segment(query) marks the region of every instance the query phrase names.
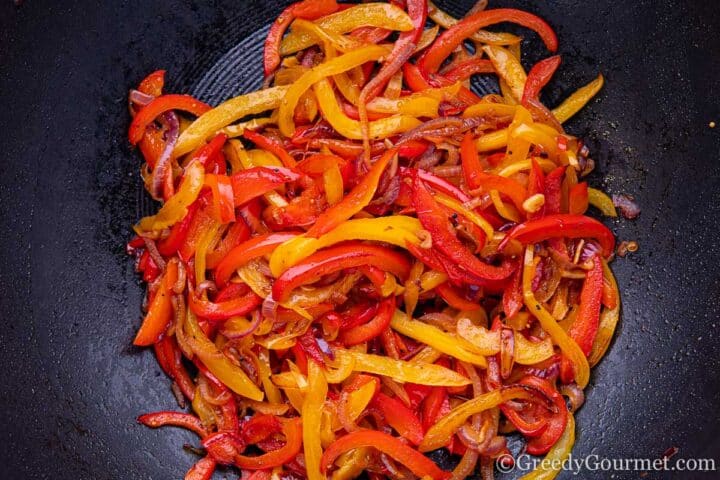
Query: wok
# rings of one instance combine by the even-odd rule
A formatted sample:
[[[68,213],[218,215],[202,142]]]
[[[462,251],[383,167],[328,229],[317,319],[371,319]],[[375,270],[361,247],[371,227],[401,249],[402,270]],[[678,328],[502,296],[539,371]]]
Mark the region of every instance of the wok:
[[[131,224],[153,207],[139,186],[139,157],[127,143],[127,90],[156,68],[168,70],[168,91],[193,93],[211,104],[260,85],[261,45],[267,27],[285,2],[132,0],[110,2],[29,0],[18,6],[6,0],[0,6],[0,130],[3,158],[0,165],[0,370],[0,406],[4,443],[0,449],[0,479],[160,479],[181,477],[196,458],[180,447],[196,438],[180,429],[149,430],[135,423],[137,414],[176,407],[167,381],[149,350],[134,349],[130,342],[139,323],[143,289],[124,250]],[[575,456],[660,458],[670,447],[678,447],[677,457],[720,459],[720,239],[720,128],[709,128],[709,121],[720,121],[720,9],[713,2],[672,0],[613,2],[497,0],[491,6],[516,6],[539,14],[557,28],[564,62],[544,97],[551,106],[602,71],[608,82],[598,98],[568,124],[568,131],[587,140],[597,167],[590,180],[613,193],[632,193],[643,209],[639,219],[607,221],[621,240],[637,240],[641,250],[612,264],[622,290],[623,316],[612,348],[593,373],[585,404],[579,414]],[[548,55],[532,32],[523,31],[528,63]],[[717,478],[717,473],[650,472],[647,478]],[[472,1],[442,2],[440,6],[460,16]],[[612,479],[640,479],[640,472],[614,472]],[[609,478],[611,473],[584,471],[578,478]],[[224,471],[216,477],[237,478],[233,471]],[[480,83],[475,86],[486,91],[494,85]]]

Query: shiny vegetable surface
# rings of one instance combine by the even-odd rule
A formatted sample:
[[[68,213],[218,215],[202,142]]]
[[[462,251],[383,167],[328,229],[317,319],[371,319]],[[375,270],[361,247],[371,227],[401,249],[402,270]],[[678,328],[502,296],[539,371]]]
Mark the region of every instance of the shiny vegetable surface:
[[[142,176],[149,194],[162,203],[154,215],[139,219],[128,247],[148,288],[145,312],[133,344],[153,347],[161,368],[170,378],[183,412],[162,411],[137,417],[148,427],[176,426],[196,433],[203,456],[190,466],[185,479],[210,479],[218,466],[233,466],[245,478],[397,478],[460,479],[476,473],[492,479],[491,462],[509,455],[506,433],[516,431],[525,438],[527,453],[561,461],[571,453],[576,427],[563,395],[575,402],[610,343],[619,318],[620,295],[609,265],[616,241],[611,229],[586,214],[590,205],[608,216],[617,216],[612,198],[584,181],[593,166],[588,147],[561,126],[602,88],[602,75],[553,108],[542,103],[542,91],[562,63],[558,54],[527,66],[522,59],[520,37],[499,30],[508,22],[535,32],[550,53],[558,49],[558,38],[548,23],[532,13],[509,8],[491,9],[483,1],[458,20],[425,0],[397,0],[352,4],[326,0],[304,0],[288,5],[269,28],[263,51],[265,86],[212,107],[186,94],[164,94],[166,71],[151,72],[130,94],[129,140],[144,156]],[[497,74],[501,93],[481,97],[470,89],[470,79],[476,74]],[[425,453],[439,448],[462,458],[454,472],[441,469]],[[558,471],[544,466],[524,478],[554,478]]]

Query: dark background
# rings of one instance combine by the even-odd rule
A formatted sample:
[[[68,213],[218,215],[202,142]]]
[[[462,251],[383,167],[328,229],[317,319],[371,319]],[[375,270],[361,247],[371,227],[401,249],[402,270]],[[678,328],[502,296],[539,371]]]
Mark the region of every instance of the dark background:
[[[0,479],[159,479],[181,477],[195,459],[180,446],[196,438],[178,429],[149,430],[134,423],[139,413],[176,407],[167,380],[160,372],[151,352],[131,348],[131,339],[139,323],[142,289],[123,250],[132,223],[151,206],[139,189],[139,156],[128,148],[126,94],[147,72],[167,68],[171,91],[196,93],[212,103],[260,83],[260,43],[265,27],[280,10],[278,2],[211,1],[207,2],[149,1],[26,0],[20,8],[5,0],[0,3],[0,260],[0,433]],[[491,6],[517,6],[540,14],[557,29],[564,61],[546,99],[550,106],[603,71],[608,83],[597,99],[567,125],[570,132],[586,138],[598,165],[593,182],[611,192],[635,195],[643,210],[638,221],[610,221],[620,240],[638,240],[641,251],[612,263],[621,287],[624,310],[616,341],[593,375],[586,402],[579,415],[575,456],[660,458],[668,447],[679,447],[678,457],[712,457],[720,464],[720,369],[718,228],[720,224],[720,128],[709,129],[709,121],[720,122],[720,8],[712,1],[573,1],[534,2],[504,0]],[[547,54],[534,34],[524,31],[529,61]],[[717,478],[717,474],[651,473],[643,478]],[[472,2],[439,2],[456,16]],[[618,473],[613,478],[641,479],[639,472]],[[608,478],[610,474],[583,472],[581,478]]]

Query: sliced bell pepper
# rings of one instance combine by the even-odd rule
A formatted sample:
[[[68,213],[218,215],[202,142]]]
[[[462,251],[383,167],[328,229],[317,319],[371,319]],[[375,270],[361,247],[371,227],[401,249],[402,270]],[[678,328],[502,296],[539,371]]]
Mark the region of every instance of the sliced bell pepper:
[[[506,83],[509,88],[512,95],[512,99],[516,102],[520,102],[522,98],[527,76],[518,58],[514,55],[509,50],[499,46],[485,45],[482,48],[492,63],[500,79]]]
[[[295,17],[309,20],[313,20],[335,12],[338,8],[336,0],[305,0],[293,4],[284,9],[272,24],[265,40],[263,57],[264,63],[264,74],[266,78],[273,73],[280,64],[280,44],[283,36],[286,30]]]
[[[159,364],[163,370],[178,386],[185,397],[191,401],[193,400],[196,387],[189,375],[182,361],[182,355],[176,342],[174,337],[165,336],[158,342],[154,346],[157,359]]]
[[[331,207],[322,213],[310,230],[305,235],[316,238],[330,231],[360,211],[370,203],[377,189],[381,177],[387,166],[397,152],[397,148],[393,148],[386,151],[381,158],[376,161],[368,172],[358,184],[345,196],[341,202]]]
[[[600,74],[598,77],[572,94],[556,108],[551,111],[559,122],[563,123],[573,116],[598,93],[604,83],[604,77]]]
[[[374,266],[404,279],[409,275],[410,263],[407,257],[401,253],[388,248],[357,242],[348,242],[315,253],[287,270],[274,282],[272,289],[273,297],[276,301],[283,302],[288,299],[293,289],[302,285],[315,282],[323,276],[345,269],[363,266]]]
[[[208,455],[195,463],[186,474],[184,478],[186,480],[210,480],[216,468],[217,462],[212,456]]]
[[[568,414],[565,430],[559,439],[540,463],[536,469],[520,478],[523,480],[553,480],[560,472],[563,464],[565,464],[572,450],[575,439],[575,424],[573,414]]]
[[[176,261],[171,261],[167,265],[162,281],[151,302],[144,320],[133,342],[134,345],[141,346],[147,346],[157,342],[164,333],[173,317],[173,309],[171,300],[173,287],[177,281],[178,273],[178,265]]]
[[[445,59],[467,38],[483,27],[503,22],[510,22],[519,24],[537,32],[549,50],[553,52],[557,50],[558,43],[557,38],[553,30],[544,20],[530,13],[513,9],[492,9],[477,12],[465,18],[441,34],[432,45],[425,52],[418,62],[419,69],[429,72],[437,72]]]
[[[146,128],[159,116],[163,113],[173,110],[178,110],[188,112],[194,115],[199,116],[210,110],[210,106],[188,95],[172,94],[157,97],[139,111],[133,119],[129,129],[128,137],[131,144],[136,145],[143,138]]]
[[[458,81],[465,80],[475,74],[486,73],[495,73],[495,68],[489,60],[476,57],[472,57],[469,59],[458,62],[455,62],[449,66],[443,75],[446,79],[453,82]]]
[[[164,256],[171,256],[175,254],[186,239],[191,225],[199,206],[197,202],[188,207],[187,213],[183,219],[172,227],[169,235],[165,238],[157,242],[157,247],[160,254]]]
[[[261,455],[255,456],[236,455],[234,459],[234,464],[240,468],[251,470],[259,470],[270,469],[286,464],[295,458],[302,448],[303,432],[302,424],[300,418],[278,418],[282,426],[281,430],[285,438],[285,444],[276,450],[271,451]]]
[[[186,413],[170,411],[162,411],[153,413],[141,415],[136,419],[139,423],[152,428],[158,428],[164,426],[174,426],[184,428],[193,432],[202,438],[206,437],[209,433],[198,417]]]
[[[510,281],[504,290],[502,300],[503,310],[506,317],[513,317],[523,308],[523,293],[521,280],[522,276],[522,270],[519,269],[513,273]]]
[[[193,162],[186,167],[180,187],[176,193],[164,204],[156,214],[152,216],[144,217],[134,228],[137,233],[155,231],[161,230],[169,227],[182,220],[187,213],[189,207],[197,198],[203,186],[205,174],[203,165],[198,162]]]
[[[570,214],[582,215],[586,212],[589,204],[588,186],[586,182],[580,182],[570,188],[568,195],[568,209]]]
[[[261,134],[252,130],[246,130],[243,135],[248,140],[254,143],[256,146],[272,153],[280,159],[285,167],[291,168],[295,167],[297,163],[293,157],[286,150],[281,143],[279,139],[264,135]]]
[[[322,448],[320,434],[322,413],[328,390],[328,386],[321,368],[316,362],[311,360],[308,364],[308,383],[305,398],[302,409],[303,435],[304,461],[308,480],[320,480],[325,478],[321,472],[321,462]]]
[[[220,130],[233,122],[249,115],[255,115],[278,107],[286,92],[289,87],[285,86],[279,86],[253,92],[233,98],[204,113],[182,132],[173,151],[173,155],[176,159],[195,149]]]
[[[592,256],[593,266],[587,273],[581,292],[577,314],[568,334],[575,341],[586,356],[590,354],[595,338],[598,332],[604,280],[602,261],[598,255]],[[564,383],[570,383],[573,377],[572,366],[569,360],[564,357],[561,366],[561,378]]]
[[[530,386],[542,392],[547,398],[551,400],[554,406],[555,412],[551,414],[546,426],[540,435],[529,439],[527,443],[527,452],[533,455],[541,455],[547,453],[560,438],[565,430],[569,415],[563,396],[556,390],[548,380],[539,378],[534,376],[524,376],[518,384]]]
[[[205,179],[205,183],[211,190],[213,194],[213,213],[215,220],[222,224],[230,223],[235,221],[234,198],[233,187],[230,179],[227,175],[206,174]]]
[[[253,259],[270,253],[279,245],[295,237],[298,234],[290,232],[291,233],[274,233],[262,235],[254,237],[230,250],[226,256],[222,259],[215,270],[215,283],[221,288],[225,286],[234,272],[239,268]]]
[[[372,447],[379,450],[408,468],[411,472],[419,477],[429,477],[436,480],[449,479],[451,474],[441,469],[431,460],[393,436],[380,431],[363,429],[351,432],[341,437],[330,445],[322,456],[321,467],[322,473],[326,473],[332,463],[341,455],[347,451],[363,447]]]
[[[475,311],[480,309],[483,307],[478,303],[468,300],[453,287],[446,282],[437,286],[435,290],[443,299],[446,303],[452,307],[462,311]]]
[[[530,100],[535,100],[539,99],[540,91],[546,86],[561,63],[561,58],[558,54],[540,61],[533,66],[528,74],[521,100],[522,104],[527,107]]]
[[[588,190],[588,200],[589,204],[597,208],[605,215],[611,217],[617,217],[617,211],[610,197],[602,191],[589,187]]]
[[[161,96],[164,85],[165,70],[158,70],[151,73],[141,81],[138,87],[138,90],[143,93],[157,97]]]
[[[497,281],[506,279],[513,272],[513,266],[507,262],[498,267],[484,263],[472,254],[460,241],[451,230],[451,225],[445,212],[441,209],[418,176],[416,176],[413,185],[413,196],[412,203],[423,226],[430,232],[434,247],[446,255],[460,267],[482,280]]]
[[[396,304],[394,295],[381,301],[375,315],[369,322],[362,324],[341,332],[339,339],[346,346],[351,346],[360,344],[368,341],[380,335],[383,331],[387,329],[395,312]]]
[[[610,284],[609,288],[613,290],[616,301],[613,306],[603,310],[600,315],[598,332],[593,343],[591,351],[588,357],[588,361],[591,366],[595,365],[603,356],[607,350],[612,339],[616,327],[619,320],[620,306],[620,301],[617,283],[612,272],[605,261],[602,260],[604,276]]]
[[[254,292],[249,291],[243,295],[225,301],[215,302],[198,298],[191,289],[188,299],[188,304],[191,311],[205,320],[218,321],[229,319],[231,317],[245,315],[249,313],[262,303],[262,298],[258,297]]]
[[[336,348],[332,352],[342,361],[349,357],[354,361],[353,367],[354,371],[386,376],[400,382],[409,382],[421,385],[455,387],[464,386],[470,384],[470,380],[450,369],[435,364],[397,360],[384,356],[367,354],[351,350]]]
[[[613,252],[615,243],[614,234],[605,226],[595,219],[581,215],[561,214],[554,214],[537,219],[529,220],[517,225],[510,230],[497,248],[502,251],[511,240],[516,240],[524,244],[532,244],[559,237],[566,238],[595,238],[600,244],[607,259]]]
[[[371,404],[380,411],[388,424],[403,437],[409,441],[414,445],[418,445],[422,441],[424,432],[420,420],[414,412],[401,401],[396,398],[388,396],[379,391],[374,397]]]
[[[299,179],[300,175],[293,171],[282,167],[255,167],[235,173],[230,177],[233,188],[235,206],[241,206],[249,201],[275,189],[280,187],[285,183],[294,181]]]
[[[511,199],[513,204],[518,211],[523,211],[523,203],[527,197],[527,191],[523,186],[513,179],[480,171],[474,174],[474,181],[483,192],[488,193],[494,189]]]

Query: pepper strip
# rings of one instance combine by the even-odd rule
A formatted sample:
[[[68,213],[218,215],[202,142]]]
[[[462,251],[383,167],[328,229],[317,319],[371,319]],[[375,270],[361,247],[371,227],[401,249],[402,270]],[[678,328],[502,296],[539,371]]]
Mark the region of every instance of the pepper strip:
[[[408,382],[422,385],[456,387],[467,385],[471,383],[469,379],[447,368],[433,364],[421,362],[408,362],[378,355],[367,354],[351,350],[336,348],[332,351],[341,361],[348,356],[354,360],[353,371],[369,373],[389,377],[400,382]]]
[[[430,477],[437,480],[445,480],[450,478],[450,472],[443,471],[431,460],[398,439],[386,433],[374,430],[367,430],[363,429],[348,433],[331,444],[323,455],[321,463],[321,470],[324,474],[333,462],[342,454],[350,450],[365,447],[374,447],[405,466],[413,473],[419,477]]]
[[[285,445],[276,450],[257,456],[252,457],[241,455],[236,455],[234,459],[234,464],[240,468],[244,469],[255,470],[268,469],[284,465],[290,462],[295,458],[302,448],[303,431],[300,417],[288,419],[282,418],[278,418],[282,425],[282,432],[286,439]]]
[[[604,78],[601,73],[598,77],[572,94],[556,108],[551,111],[560,123],[563,123],[573,116],[598,93],[604,83]]]
[[[289,298],[292,290],[304,284],[316,282],[323,276],[345,269],[363,266],[374,266],[404,279],[409,275],[410,263],[406,256],[388,248],[357,242],[348,242],[316,253],[285,271],[274,283],[272,289],[273,297],[276,301],[283,302]]]
[[[158,428],[164,426],[174,426],[184,428],[193,432],[202,438],[208,436],[208,432],[198,417],[186,413],[170,411],[161,411],[139,416],[136,420],[140,423],[151,428]]]
[[[308,360],[308,384],[302,408],[304,460],[308,480],[321,480],[325,478],[320,471],[320,467],[322,451],[321,438],[318,434],[321,430],[321,423],[323,407],[328,391],[328,386],[321,368],[314,360]]]
[[[569,456],[575,441],[575,422],[572,414],[568,414],[566,426],[563,434],[541,462],[537,468],[528,474],[520,477],[520,480],[553,480],[561,471],[561,467],[566,461]]]
[[[619,318],[620,308],[620,298],[617,283],[613,274],[605,260],[601,260],[605,279],[609,282],[611,288],[617,301],[613,308],[603,310],[600,316],[599,328],[590,352],[588,359],[590,366],[595,366],[604,355],[612,339]]]
[[[136,145],[143,137],[148,126],[161,114],[173,110],[179,110],[188,112],[194,115],[199,116],[212,109],[210,106],[188,95],[174,94],[169,94],[157,97],[139,111],[133,119],[129,129],[128,137],[131,144]]]
[[[173,156],[177,158],[195,149],[219,130],[244,117],[264,112],[278,107],[289,86],[279,86],[253,92],[230,99],[203,114],[192,123],[181,134],[173,151]]]
[[[178,271],[178,264],[175,260],[168,263],[168,264],[162,280],[158,289],[153,298],[144,320],[132,344],[138,346],[147,346],[157,342],[166,330],[173,316],[173,311],[171,299],[172,295],[172,289],[177,281]]]
[[[575,376],[576,382],[580,388],[584,388],[587,384],[589,380],[589,365],[585,355],[578,345],[562,328],[552,316],[537,300],[534,295],[532,288],[532,281],[534,277],[535,269],[533,261],[534,255],[532,245],[527,245],[525,253],[523,275],[523,294],[526,307],[538,320],[542,328],[552,339],[555,344],[559,346],[561,350],[574,364]]]
[[[284,233],[274,233],[257,236],[233,248],[220,262],[215,270],[215,283],[221,288],[225,286],[234,272],[239,268],[253,259],[270,253],[279,245],[296,237],[296,233]]]
[[[528,399],[534,397],[530,389],[522,386],[512,386],[499,389],[479,395],[461,404],[453,409],[446,415],[439,419],[426,433],[424,438],[419,447],[420,452],[427,452],[447,445],[460,427],[473,415],[495,407],[509,400],[518,399]]]

